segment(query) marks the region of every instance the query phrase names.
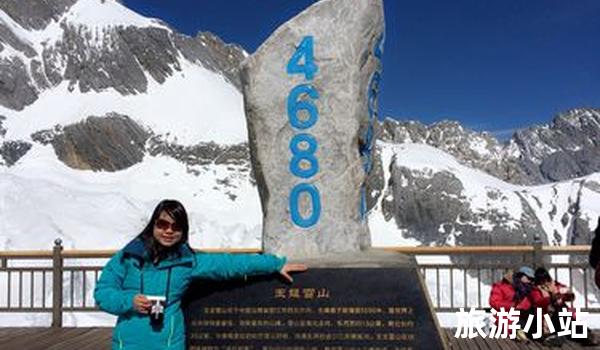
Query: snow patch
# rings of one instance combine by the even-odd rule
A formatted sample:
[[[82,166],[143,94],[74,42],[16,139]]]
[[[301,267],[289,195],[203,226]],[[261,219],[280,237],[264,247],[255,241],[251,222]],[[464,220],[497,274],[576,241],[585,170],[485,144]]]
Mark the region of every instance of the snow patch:
[[[145,17],[131,10],[114,0],[78,0],[66,13],[63,19],[67,22],[73,24],[80,24],[87,27],[133,26],[140,27],[160,27],[168,30],[159,20]]]
[[[257,191],[248,179],[236,182],[236,186],[226,189],[238,197],[233,202],[216,181],[231,175],[226,165],[211,165],[211,171],[196,176],[189,174],[185,165],[171,158],[147,156],[144,161],[125,170],[113,173],[76,170],[69,168],[57,160],[51,147],[36,144],[15,166],[8,168],[0,167],[0,210],[3,218],[0,222],[0,250],[31,249],[50,249],[55,238],[61,238],[66,248],[89,249],[118,249],[140,232],[146,223],[154,207],[161,199],[172,198],[180,200],[187,209],[190,220],[190,243],[195,247],[246,247],[257,248],[261,246],[261,208]]]

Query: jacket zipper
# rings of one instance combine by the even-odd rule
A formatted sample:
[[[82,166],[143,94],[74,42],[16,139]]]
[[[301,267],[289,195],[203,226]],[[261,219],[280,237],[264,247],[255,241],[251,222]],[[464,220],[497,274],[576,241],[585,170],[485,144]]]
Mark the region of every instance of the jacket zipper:
[[[167,345],[169,347],[171,346],[171,342],[174,331],[174,323],[173,319],[174,317],[175,316],[171,315],[170,320],[170,328],[168,340]]]
[[[122,340],[120,330],[118,333],[119,347],[119,349],[123,349],[124,345]]]

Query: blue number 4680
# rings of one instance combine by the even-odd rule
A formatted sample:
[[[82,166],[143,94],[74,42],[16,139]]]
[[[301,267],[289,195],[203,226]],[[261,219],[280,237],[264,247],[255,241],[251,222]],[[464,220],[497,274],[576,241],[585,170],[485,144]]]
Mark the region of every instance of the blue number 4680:
[[[299,46],[292,56],[288,62],[287,67],[287,72],[289,75],[294,74],[304,74],[306,80],[311,81],[318,70],[318,68],[314,61],[313,44],[313,36],[305,36],[301,42]],[[303,60],[303,64],[300,62]]]

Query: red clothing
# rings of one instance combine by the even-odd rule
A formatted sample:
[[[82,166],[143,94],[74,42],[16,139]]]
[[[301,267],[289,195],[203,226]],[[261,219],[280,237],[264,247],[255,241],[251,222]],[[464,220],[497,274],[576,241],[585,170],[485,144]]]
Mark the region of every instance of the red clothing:
[[[552,300],[551,295],[544,296],[542,291],[539,287],[535,287],[532,291],[531,295],[534,301],[534,306],[542,308],[544,313],[548,312],[548,308],[551,304]],[[566,286],[556,281],[552,281],[556,289],[559,290],[562,288],[566,288]]]
[[[551,304],[551,297],[550,295],[546,296],[543,295],[542,291],[538,288],[537,287],[532,290],[531,295],[531,296],[533,300],[534,307],[539,308],[541,308],[543,313],[548,313],[548,309]]]
[[[503,307],[505,311],[509,311],[511,307],[520,310],[529,310],[533,305],[533,301],[530,295],[517,302],[513,301],[515,294],[515,290],[511,283],[505,279],[502,280],[493,284],[489,300],[489,303],[491,307],[498,311]]]
[[[537,287],[532,290],[531,295],[534,303],[534,307],[538,308],[542,308],[542,312],[545,314],[552,311],[557,312],[562,311],[563,307],[572,313],[573,320],[575,318],[575,314],[574,310],[567,305],[565,301],[572,301],[568,299],[564,300],[569,296],[565,295],[561,304],[553,305],[554,310],[549,310],[552,305],[552,297],[549,293],[546,297],[540,289],[541,288]],[[560,282],[553,281],[555,288],[560,291],[561,288],[568,288]]]

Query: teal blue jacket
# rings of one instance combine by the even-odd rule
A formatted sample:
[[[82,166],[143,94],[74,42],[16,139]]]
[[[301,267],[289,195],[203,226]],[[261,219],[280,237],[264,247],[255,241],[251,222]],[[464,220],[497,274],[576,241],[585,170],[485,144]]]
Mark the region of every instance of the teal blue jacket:
[[[285,259],[270,255],[246,254],[219,254],[195,253],[186,245],[181,246],[180,257],[174,257],[161,261],[156,266],[147,260],[143,242],[139,239],[135,239],[110,259],[104,268],[96,285],[94,296],[100,309],[119,317],[113,332],[112,349],[137,350],[185,350],[185,335],[183,314],[181,308],[181,299],[189,284],[195,279],[211,279],[220,280],[240,278],[251,275],[268,274],[279,271],[285,263]],[[139,313],[133,308],[133,297],[138,294],[164,296],[168,289],[167,301],[162,328],[156,329],[151,326],[148,315]]]

